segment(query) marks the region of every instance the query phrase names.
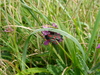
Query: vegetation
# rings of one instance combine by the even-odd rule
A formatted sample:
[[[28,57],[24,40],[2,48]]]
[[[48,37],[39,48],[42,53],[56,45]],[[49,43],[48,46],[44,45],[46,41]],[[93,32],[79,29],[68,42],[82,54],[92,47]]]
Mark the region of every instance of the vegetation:
[[[100,25],[100,0],[1,0],[0,3],[0,75],[100,75],[100,50],[96,48],[100,42],[100,35],[99,31]],[[44,41],[47,40],[43,34],[41,33],[44,31],[49,31],[55,33],[59,33],[63,39],[63,41],[59,42],[55,41],[59,44],[49,43],[48,45],[44,45]],[[42,25],[47,25],[52,27],[46,28],[43,28]],[[58,29],[53,27],[52,26],[53,23],[57,25]]]

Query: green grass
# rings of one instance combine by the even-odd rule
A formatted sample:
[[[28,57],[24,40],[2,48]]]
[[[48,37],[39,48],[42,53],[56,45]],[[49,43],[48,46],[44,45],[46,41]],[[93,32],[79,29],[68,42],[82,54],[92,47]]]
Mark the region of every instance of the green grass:
[[[52,75],[99,75],[100,73],[100,53],[99,49],[95,49],[100,42],[99,32],[100,24],[100,1],[98,0],[3,0],[1,1],[0,2],[0,51],[0,75]],[[44,37],[40,31],[44,31],[47,30],[59,33],[63,36],[63,41],[61,42],[57,45],[55,45],[51,43],[48,45],[44,45],[43,42],[45,41]],[[42,26],[47,24],[52,25],[52,23],[56,23],[58,25],[58,29],[51,28],[47,28],[43,29]],[[4,32],[4,30],[9,27],[13,29],[13,31],[11,32]]]

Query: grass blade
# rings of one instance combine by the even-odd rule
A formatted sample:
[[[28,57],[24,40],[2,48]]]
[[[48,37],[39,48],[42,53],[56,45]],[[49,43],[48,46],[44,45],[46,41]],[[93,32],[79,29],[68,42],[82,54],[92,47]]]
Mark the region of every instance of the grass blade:
[[[42,73],[40,72],[50,73],[46,70],[48,69],[40,68],[31,68],[24,70],[16,74],[17,75],[27,75],[31,73],[33,74],[34,73]]]
[[[86,55],[86,59],[88,59],[88,56],[91,51],[92,46],[96,36],[98,29],[100,25],[100,9],[99,11],[96,19],[92,33],[91,38],[89,41],[88,51],[87,51]]]

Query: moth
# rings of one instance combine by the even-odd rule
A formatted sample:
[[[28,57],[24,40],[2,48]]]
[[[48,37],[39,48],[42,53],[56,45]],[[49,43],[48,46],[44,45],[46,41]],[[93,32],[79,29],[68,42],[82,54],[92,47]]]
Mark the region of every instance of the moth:
[[[47,34],[49,35],[45,35],[46,40],[47,40],[55,44],[57,44],[57,40],[59,42],[61,42],[63,38],[62,39],[62,35],[58,34]]]

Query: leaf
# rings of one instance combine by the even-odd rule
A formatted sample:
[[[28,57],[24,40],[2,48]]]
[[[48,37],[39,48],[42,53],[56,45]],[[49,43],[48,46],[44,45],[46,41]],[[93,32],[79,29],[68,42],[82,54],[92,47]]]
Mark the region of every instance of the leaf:
[[[61,70],[62,70],[67,66],[61,62],[61,61],[57,59],[56,61]]]
[[[42,68],[31,68],[24,70],[16,74],[17,75],[24,75],[32,73],[39,73],[43,72],[48,73],[50,72],[46,69]]]
[[[58,70],[57,72],[58,68],[58,67],[51,65],[47,65],[47,68],[51,74],[55,75],[58,74]]]

